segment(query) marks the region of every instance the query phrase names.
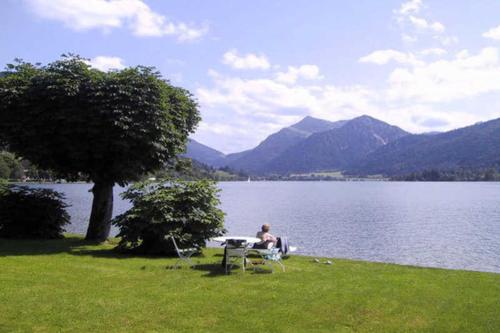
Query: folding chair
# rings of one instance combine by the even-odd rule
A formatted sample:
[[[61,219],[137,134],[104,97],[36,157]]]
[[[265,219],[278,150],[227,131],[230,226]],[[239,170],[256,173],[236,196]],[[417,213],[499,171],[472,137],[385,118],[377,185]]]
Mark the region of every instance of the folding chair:
[[[242,265],[241,265],[243,272],[245,272],[245,268],[247,261],[247,256],[246,258],[247,250],[247,243],[245,242],[228,239],[226,242],[224,263],[225,269],[225,273],[228,274],[232,267],[236,264],[241,260]]]
[[[183,249],[179,248],[176,242],[174,237],[169,235],[165,237],[166,239],[170,238],[172,241],[178,256],[178,259],[175,264],[174,267],[176,269],[184,262],[188,263],[190,267],[194,267],[195,265],[191,260],[191,256],[195,254],[200,252],[200,248],[196,247],[192,248],[187,248]]]
[[[272,247],[268,249],[256,249],[256,248],[248,250],[259,255],[261,258],[264,264],[270,267],[272,273],[274,270],[273,264],[276,263],[280,266],[283,272],[285,272],[285,267],[281,259],[282,259],[281,254],[279,250],[279,248],[273,247]],[[254,271],[256,267],[254,264]]]

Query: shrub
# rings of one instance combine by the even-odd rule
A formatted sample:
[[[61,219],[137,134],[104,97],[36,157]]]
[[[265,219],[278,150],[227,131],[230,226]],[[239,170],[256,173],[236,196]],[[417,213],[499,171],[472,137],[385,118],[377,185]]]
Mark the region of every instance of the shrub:
[[[63,226],[69,223],[70,219],[69,215],[66,210],[67,206],[64,202],[64,196],[58,192],[48,189],[36,189],[14,185],[8,186],[0,184],[0,237],[9,238],[27,238],[48,239],[61,238],[64,231]]]
[[[13,154],[5,151],[0,151],[0,178],[7,179],[21,179],[24,174],[20,159]]]
[[[7,193],[8,189],[8,181],[5,179],[0,178],[0,198],[3,194]]]
[[[10,177],[10,169],[5,161],[0,157],[0,180],[5,179],[9,179]]]
[[[122,197],[131,201],[133,205],[131,209],[115,218],[112,223],[121,229],[117,237],[121,237],[118,247],[122,249],[130,249],[136,252],[151,254],[174,254],[175,250],[172,241],[164,238],[168,235],[173,236],[181,247],[191,247],[195,246],[204,247],[207,240],[225,233],[223,226],[224,214],[218,207],[220,203],[218,196],[219,191],[213,182],[206,180],[196,182],[176,181],[166,181],[158,183],[149,182],[136,184],[123,193]]]

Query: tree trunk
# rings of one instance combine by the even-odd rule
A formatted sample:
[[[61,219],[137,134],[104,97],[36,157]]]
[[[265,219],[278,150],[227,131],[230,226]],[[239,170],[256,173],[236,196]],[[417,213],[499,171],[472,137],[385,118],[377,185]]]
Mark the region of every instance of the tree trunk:
[[[92,209],[88,228],[86,236],[86,240],[90,240],[102,242],[108,238],[110,231],[113,206],[113,183],[96,181],[92,189],[93,197]]]

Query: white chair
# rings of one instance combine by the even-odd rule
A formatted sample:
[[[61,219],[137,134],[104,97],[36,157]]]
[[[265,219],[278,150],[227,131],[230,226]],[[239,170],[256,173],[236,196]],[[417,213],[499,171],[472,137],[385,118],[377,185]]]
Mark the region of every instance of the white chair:
[[[241,259],[241,266],[244,273],[245,271],[245,267],[247,263],[247,243],[245,242],[228,239],[226,242],[224,264],[225,268],[225,272],[227,275],[234,265],[240,263]]]
[[[178,260],[176,262],[174,266],[175,270],[177,268],[184,262],[188,263],[190,267],[194,267],[196,265],[191,261],[191,256],[195,254],[200,252],[200,248],[196,247],[192,248],[187,248],[183,249],[179,248],[176,242],[174,237],[169,235],[164,238],[168,239],[169,237],[172,241],[178,256]]]
[[[250,249],[250,252],[253,253],[257,254],[261,257],[262,261],[262,264],[269,266],[272,273],[274,270],[274,266],[273,268],[274,263],[278,264],[281,268],[284,273],[285,271],[285,266],[282,261],[282,257],[279,248],[273,247],[268,248],[270,249]],[[254,271],[256,267],[254,264]]]

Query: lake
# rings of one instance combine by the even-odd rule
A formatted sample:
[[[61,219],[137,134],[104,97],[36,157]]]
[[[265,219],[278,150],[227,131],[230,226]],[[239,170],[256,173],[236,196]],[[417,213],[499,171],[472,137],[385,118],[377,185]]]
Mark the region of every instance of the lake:
[[[375,182],[220,182],[222,207],[226,214],[226,227],[231,235],[254,235],[265,222],[271,224],[271,233],[280,236],[287,236],[291,244],[299,247],[298,253],[320,257],[334,257],[434,267],[500,272],[500,183],[481,183]],[[91,204],[90,184],[52,184],[32,186],[53,188],[66,194],[72,222],[66,231],[83,234],[86,230]],[[118,195],[123,189],[116,186],[114,216],[130,208],[130,204],[120,199]]]

